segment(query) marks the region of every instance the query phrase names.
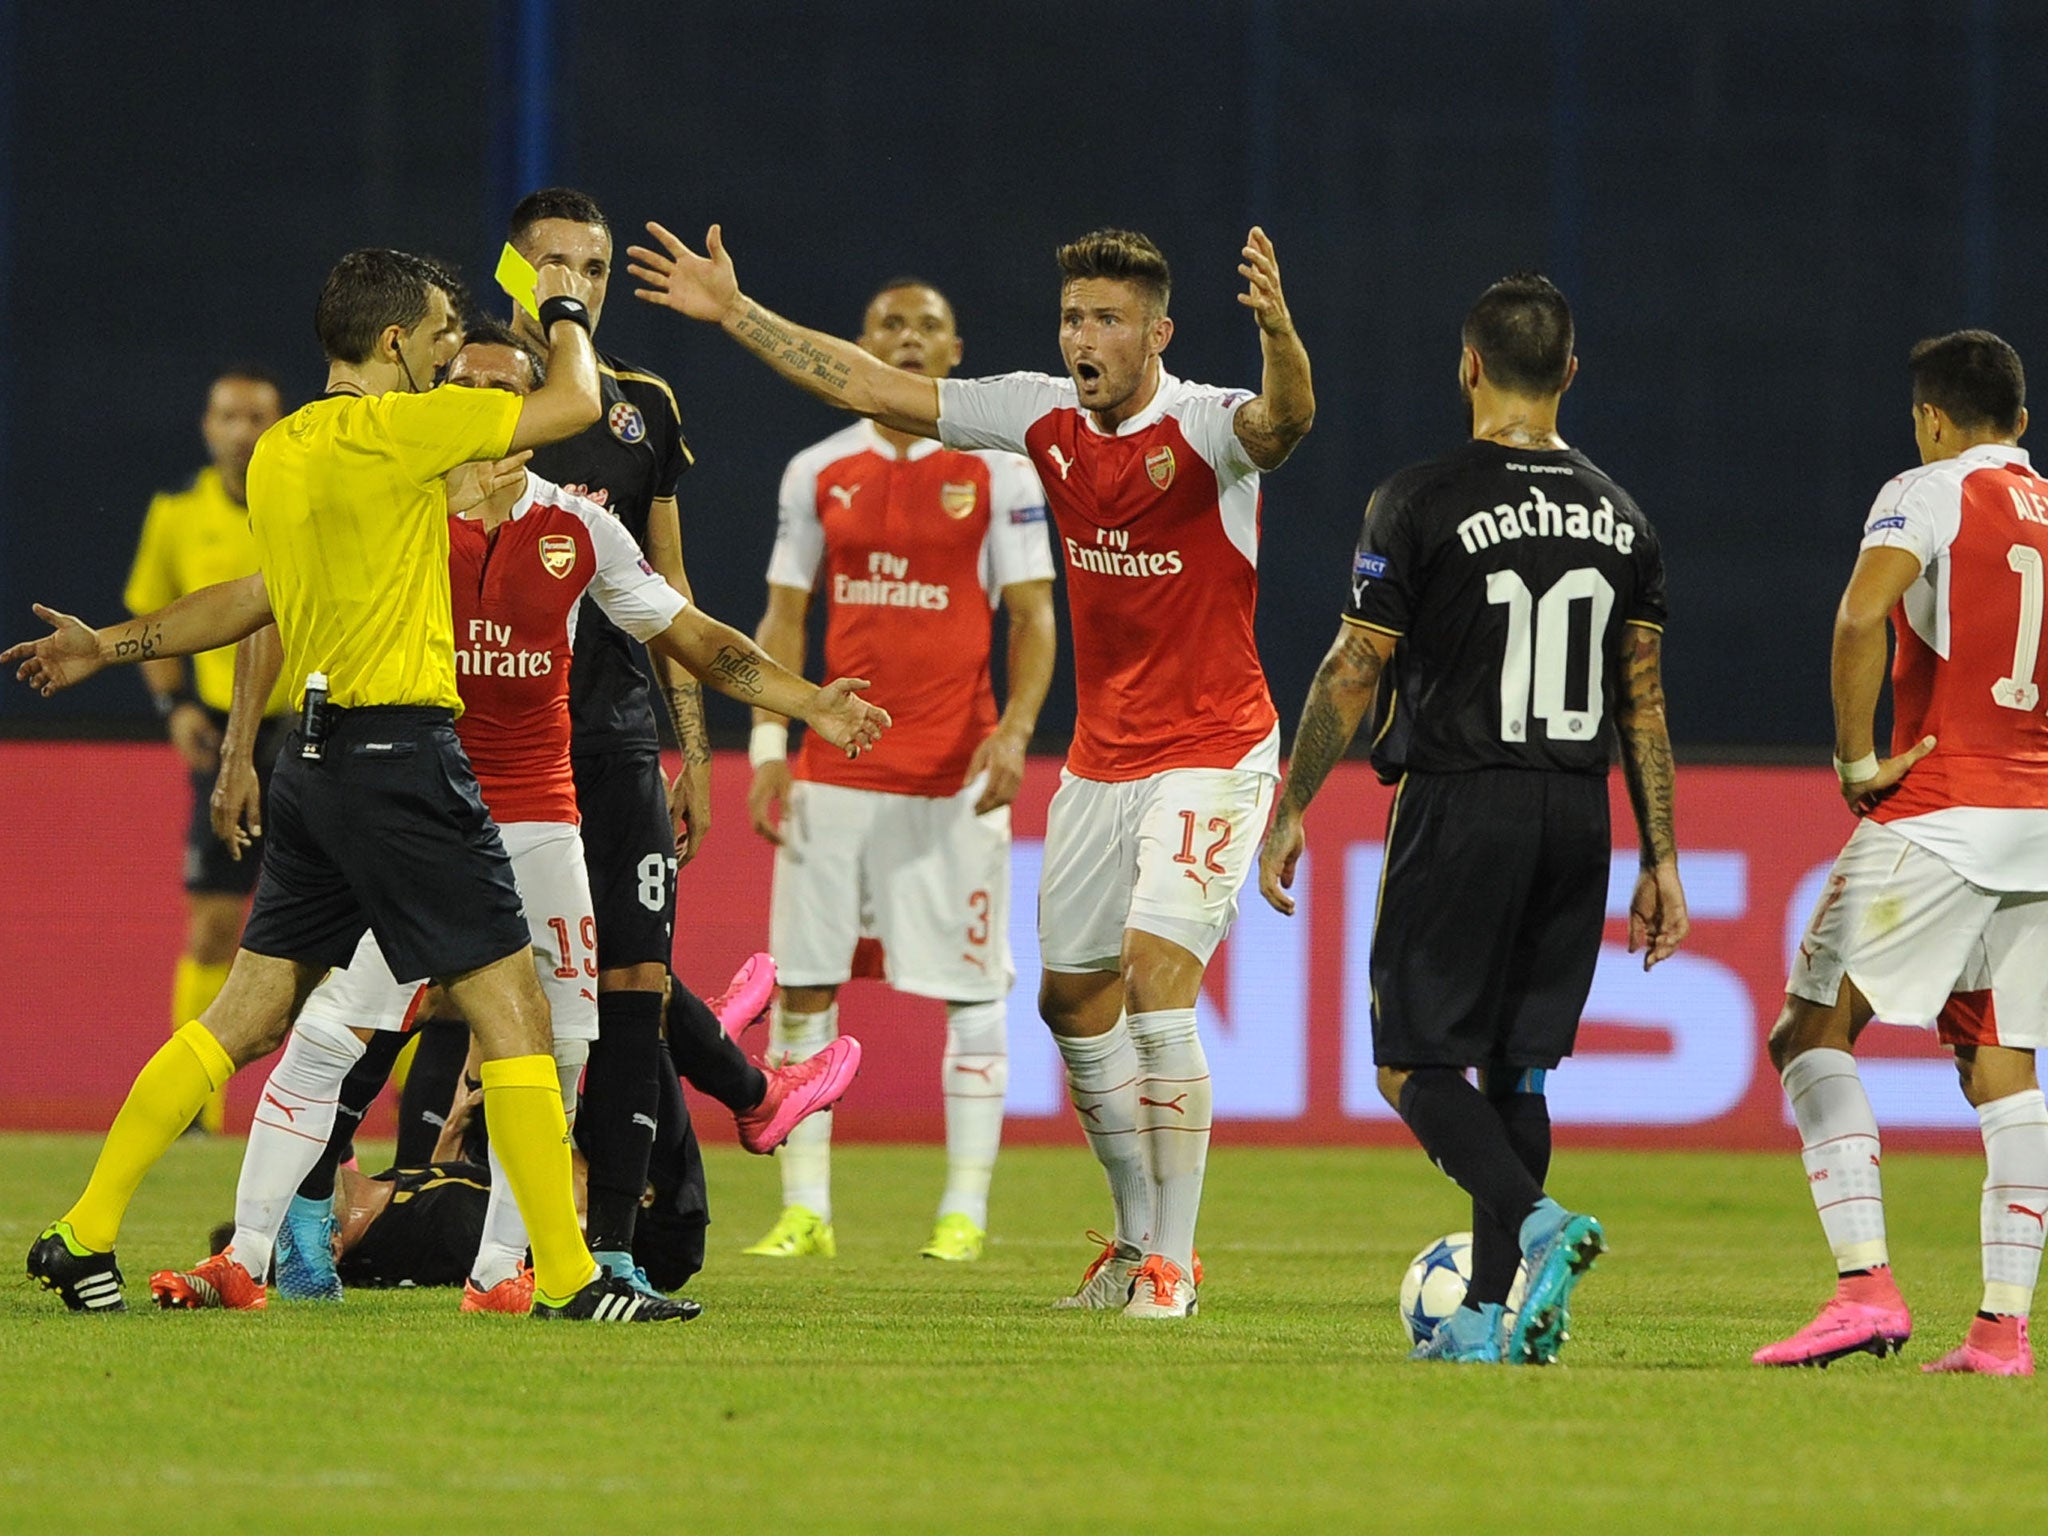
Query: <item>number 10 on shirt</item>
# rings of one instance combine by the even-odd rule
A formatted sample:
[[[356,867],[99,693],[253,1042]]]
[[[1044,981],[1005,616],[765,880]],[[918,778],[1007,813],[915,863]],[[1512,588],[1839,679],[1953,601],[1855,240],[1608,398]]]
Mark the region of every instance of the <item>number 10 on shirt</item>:
[[[1537,601],[1518,572],[1497,570],[1486,577],[1487,602],[1508,608],[1508,629],[1500,676],[1501,734],[1509,742],[1526,741],[1533,678],[1533,711],[1545,724],[1545,735],[1552,740],[1591,740],[1603,720],[1604,659],[1600,646],[1614,602],[1614,590],[1604,575],[1590,566],[1567,570]],[[1568,709],[1566,699],[1573,603],[1587,601],[1590,621],[1586,646],[1585,708]]]

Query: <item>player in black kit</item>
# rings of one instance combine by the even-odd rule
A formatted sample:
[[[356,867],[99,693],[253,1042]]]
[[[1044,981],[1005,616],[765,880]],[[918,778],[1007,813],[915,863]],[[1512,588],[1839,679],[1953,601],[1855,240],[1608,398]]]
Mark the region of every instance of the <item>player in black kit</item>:
[[[1383,883],[1370,963],[1373,1038],[1380,1087],[1432,1159],[1473,1197],[1473,1280],[1464,1306],[1415,1352],[1418,1358],[1548,1364],[1565,1338],[1570,1290],[1604,1245],[1598,1221],[1566,1210],[1544,1194],[1551,1140],[1543,1077],[1571,1052],[1601,945],[1612,847],[1605,775],[1617,740],[1640,836],[1641,868],[1629,910],[1629,947],[1652,965],[1672,954],[1688,928],[1672,829],[1673,770],[1658,666],[1666,599],[1657,536],[1627,494],[1556,433],[1557,408],[1577,369],[1569,305],[1546,278],[1517,274],[1486,289],[1464,320],[1460,381],[1472,413],[1472,440],[1448,457],[1398,472],[1372,494],[1354,560],[1343,628],[1311,685],[1261,862],[1261,892],[1286,914],[1308,803],[1369,713],[1378,775],[1399,785],[1389,814]],[[1520,1314],[1505,1327],[1502,1306],[1523,1263],[1530,1274]]]
[[[709,825],[709,748],[696,679],[653,657],[685,763],[672,794],[663,775],[644,650],[586,599],[578,613],[571,674],[572,760],[597,929],[599,1031],[586,1072],[579,1138],[590,1164],[588,1237],[600,1264],[631,1277],[634,1233],[648,1172],[661,1085],[680,1074],[733,1110],[749,1150],[770,1151],[802,1111],[827,1107],[819,1086],[834,1079],[834,1063],[820,1060],[764,1074],[737,1049],[710,1008],[670,976],[678,864],[689,860]],[[598,352],[604,415],[591,429],[535,455],[533,472],[600,502],[619,517],[651,566],[687,596],[675,492],[679,475],[692,463],[673,393],[660,377]],[[560,263],[579,268],[592,285],[591,323],[598,324],[611,266],[611,233],[599,205],[581,192],[554,187],[529,194],[513,210],[508,239],[537,268]],[[513,326],[546,357],[537,323],[519,310]],[[662,1060],[665,994],[667,1041],[674,1069]]]

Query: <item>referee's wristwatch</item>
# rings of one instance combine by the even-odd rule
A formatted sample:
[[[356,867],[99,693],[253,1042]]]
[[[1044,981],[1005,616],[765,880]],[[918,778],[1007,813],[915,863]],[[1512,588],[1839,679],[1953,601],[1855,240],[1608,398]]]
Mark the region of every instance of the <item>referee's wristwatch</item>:
[[[592,322],[587,308],[581,301],[571,297],[558,295],[543,301],[538,309],[538,318],[545,334],[557,321],[568,321],[581,327],[587,334],[592,332]]]

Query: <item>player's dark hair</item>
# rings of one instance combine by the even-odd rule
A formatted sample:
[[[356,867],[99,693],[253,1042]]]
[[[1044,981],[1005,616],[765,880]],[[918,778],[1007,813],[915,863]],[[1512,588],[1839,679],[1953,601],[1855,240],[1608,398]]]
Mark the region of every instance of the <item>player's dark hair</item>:
[[[951,314],[953,309],[949,298],[937,285],[919,276],[908,274],[903,274],[891,278],[878,285],[871,293],[862,310],[863,317],[875,302],[887,294],[904,289],[924,289],[937,296]]]
[[[1990,331],[1971,329],[1923,340],[1912,349],[1909,358],[1914,405],[1929,404],[1940,409],[1965,431],[1990,430],[2004,437],[2015,433],[2025,401],[2025,379],[2021,359],[2012,346]]]
[[[564,187],[549,187],[530,192],[516,204],[509,221],[508,240],[517,246],[535,222],[558,219],[574,223],[595,225],[604,229],[608,238],[611,233],[608,222],[596,201],[581,191]]]
[[[232,362],[217,369],[212,377],[212,384],[233,380],[267,386],[275,392],[282,403],[284,396],[283,387],[275,373],[266,367],[254,362]]]
[[[1562,292],[1541,274],[1522,272],[1509,275],[1490,285],[1467,312],[1462,329],[1462,341],[1479,355],[1487,379],[1496,387],[1514,394],[1538,397],[1559,393],[1565,385],[1574,349],[1574,328],[1570,308]]]
[[[471,319],[466,325],[463,346],[482,345],[511,348],[523,356],[529,366],[529,386],[537,391],[546,381],[545,363],[537,348],[502,321],[486,315]]]
[[[427,313],[430,289],[441,288],[458,313],[469,303],[466,289],[450,268],[430,258],[391,249],[367,248],[349,252],[334,266],[323,285],[316,308],[315,329],[324,354],[331,361],[360,364],[369,361],[378,336],[391,325],[411,330]]]
[[[1101,228],[1059,248],[1057,257],[1063,283],[1094,278],[1110,279],[1130,283],[1154,299],[1158,313],[1164,315],[1170,301],[1171,277],[1169,264],[1157,245],[1144,234],[1129,230]]]

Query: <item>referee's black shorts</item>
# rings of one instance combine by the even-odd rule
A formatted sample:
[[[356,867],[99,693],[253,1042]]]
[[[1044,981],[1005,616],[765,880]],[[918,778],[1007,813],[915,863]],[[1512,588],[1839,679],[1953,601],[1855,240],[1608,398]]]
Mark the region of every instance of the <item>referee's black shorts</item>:
[[[1461,774],[1407,774],[1390,809],[1384,876],[1370,959],[1374,1056],[1377,1065],[1404,1068],[1429,1066],[1551,1068],[1571,1052],[1602,942],[1612,848],[1605,776],[1490,768]]]
[[[259,836],[237,861],[213,831],[211,819],[211,798],[218,776],[218,768],[190,773],[192,804],[187,828],[183,870],[184,890],[193,894],[247,896],[257,884],[264,844]],[[269,781],[281,745],[292,724],[286,715],[266,717],[259,726],[253,756],[263,800],[267,804]],[[217,731],[225,732],[227,715],[208,707],[207,712]]]
[[[366,928],[372,931],[395,976],[403,982],[457,975],[529,949],[531,940],[511,867],[446,709],[400,706],[335,710],[321,761],[305,761],[296,729],[287,739],[272,781],[266,817],[269,844],[242,948],[319,967],[346,966]]]
[[[677,884],[674,828],[668,810],[667,789],[658,750],[652,746],[574,756],[572,764],[597,934],[597,963],[601,971],[648,963],[671,965]]]

